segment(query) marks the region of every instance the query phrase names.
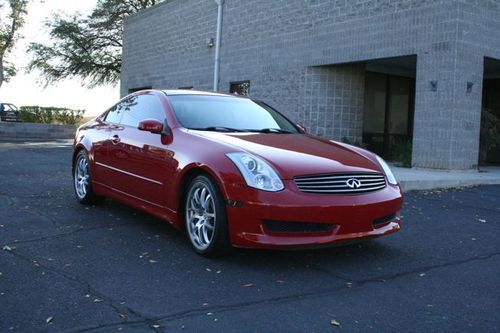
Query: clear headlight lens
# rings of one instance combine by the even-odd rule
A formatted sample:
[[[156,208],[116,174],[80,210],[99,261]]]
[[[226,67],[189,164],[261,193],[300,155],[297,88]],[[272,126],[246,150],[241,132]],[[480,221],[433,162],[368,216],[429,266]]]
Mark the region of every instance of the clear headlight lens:
[[[395,177],[387,163],[380,157],[378,156],[376,156],[376,158],[382,168],[389,183],[393,185],[397,185],[398,183]]]
[[[263,160],[251,154],[235,152],[226,154],[236,165],[243,176],[248,186],[265,191],[271,191],[275,192],[284,189],[284,184],[271,166]]]

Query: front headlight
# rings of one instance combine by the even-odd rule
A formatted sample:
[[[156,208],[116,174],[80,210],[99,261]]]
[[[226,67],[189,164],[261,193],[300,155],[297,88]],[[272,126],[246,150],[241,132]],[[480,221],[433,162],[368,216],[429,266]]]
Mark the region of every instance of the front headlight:
[[[235,152],[226,154],[236,165],[243,176],[248,186],[265,191],[271,191],[275,192],[284,189],[284,184],[271,166],[263,160],[251,154]]]
[[[389,183],[393,185],[397,185],[398,183],[394,175],[388,165],[382,158],[377,155],[376,154],[376,158],[383,170]]]

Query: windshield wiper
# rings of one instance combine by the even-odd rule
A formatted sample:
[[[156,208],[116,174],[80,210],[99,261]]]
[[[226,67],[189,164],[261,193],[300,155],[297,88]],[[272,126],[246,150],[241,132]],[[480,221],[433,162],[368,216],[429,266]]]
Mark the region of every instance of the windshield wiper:
[[[262,129],[249,129],[248,131],[252,132],[265,133],[280,133],[293,134],[294,132],[278,128],[264,128]]]
[[[199,128],[188,128],[191,130],[210,131],[223,132],[241,132],[244,130],[234,128],[219,126],[207,126],[209,127]]]

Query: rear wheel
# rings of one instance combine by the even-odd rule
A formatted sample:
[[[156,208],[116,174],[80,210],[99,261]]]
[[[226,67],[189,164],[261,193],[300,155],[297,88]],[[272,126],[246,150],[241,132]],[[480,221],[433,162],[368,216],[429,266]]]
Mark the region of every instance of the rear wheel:
[[[205,256],[210,256],[223,253],[230,247],[226,214],[222,198],[216,186],[212,180],[202,175],[195,178],[191,183],[188,190],[185,202],[185,220],[188,237],[193,248],[198,253]]]
[[[74,188],[77,200],[83,204],[98,204],[104,202],[104,197],[96,195],[92,187],[90,170],[88,156],[84,150],[80,150],[77,155],[73,167],[73,172]]]

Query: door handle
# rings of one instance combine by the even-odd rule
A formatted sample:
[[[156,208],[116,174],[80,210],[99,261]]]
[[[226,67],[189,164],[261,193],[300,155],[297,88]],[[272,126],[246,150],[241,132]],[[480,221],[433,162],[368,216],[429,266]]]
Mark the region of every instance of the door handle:
[[[120,141],[120,137],[117,135],[113,135],[112,140],[111,140],[114,145],[115,143],[115,145],[119,143]]]

